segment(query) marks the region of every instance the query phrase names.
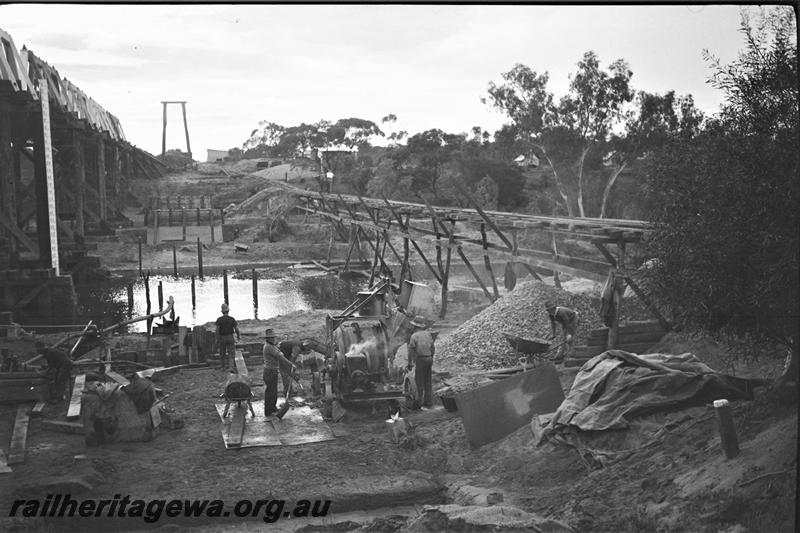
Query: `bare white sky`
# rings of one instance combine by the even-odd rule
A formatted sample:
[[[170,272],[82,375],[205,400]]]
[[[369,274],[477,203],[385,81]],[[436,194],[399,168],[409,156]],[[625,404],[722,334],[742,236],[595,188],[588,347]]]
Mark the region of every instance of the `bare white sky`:
[[[18,49],[25,45],[121,120],[128,141],[155,154],[161,152],[161,100],[186,100],[192,154],[205,161],[206,150],[239,147],[262,119],[288,126],[318,121],[354,117],[372,120],[382,127],[381,117],[393,112],[399,119],[393,130],[405,129],[412,134],[436,127],[450,133],[467,132],[476,125],[493,132],[507,119],[480,101],[489,83],[519,62],[550,75],[550,88],[558,97],[566,91],[569,76],[586,50],[596,50],[604,67],[620,57],[628,61],[633,73],[634,89],[693,95],[698,106],[708,113],[716,112],[723,95],[706,83],[711,72],[701,53],[706,48],[727,63],[744,45],[737,6],[667,6],[317,5],[58,5],[15,4],[0,6],[0,28],[11,35]],[[167,148],[186,149],[179,106],[169,106]]]

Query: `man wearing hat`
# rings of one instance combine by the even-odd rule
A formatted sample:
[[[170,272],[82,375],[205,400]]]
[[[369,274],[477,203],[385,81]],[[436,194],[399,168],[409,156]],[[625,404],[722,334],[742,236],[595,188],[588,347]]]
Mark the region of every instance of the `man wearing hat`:
[[[283,355],[277,344],[277,336],[272,328],[267,328],[265,332],[266,341],[263,348],[262,352],[264,363],[263,379],[265,384],[265,405],[264,410],[266,416],[271,416],[277,409],[278,377],[279,371],[283,376],[287,376],[281,367],[291,370],[298,367]],[[284,388],[287,389],[290,379],[284,378]]]
[[[228,365],[228,354],[230,358],[231,367],[234,368],[235,348],[234,332],[238,341],[240,337],[237,321],[233,317],[229,316],[229,309],[228,305],[223,303],[221,307],[222,315],[216,321],[216,334],[219,346],[220,362],[222,371],[226,369]]]
[[[408,371],[416,366],[415,375],[415,381],[417,393],[417,400],[423,408],[432,408],[432,365],[435,349],[433,337],[427,329],[427,321],[421,317],[416,317],[409,323],[415,328],[408,342]]]
[[[559,348],[559,351],[555,359],[556,362],[562,361],[565,355],[571,352],[572,346],[576,332],[578,320],[578,316],[577,312],[567,307],[557,306],[551,301],[546,301],[545,306],[551,324],[552,332],[552,338],[556,338],[556,325],[560,323],[562,330],[563,340]]]

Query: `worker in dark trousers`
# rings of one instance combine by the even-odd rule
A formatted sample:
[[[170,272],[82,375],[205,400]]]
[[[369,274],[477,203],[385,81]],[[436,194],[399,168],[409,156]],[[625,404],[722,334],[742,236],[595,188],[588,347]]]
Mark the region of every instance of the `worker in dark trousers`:
[[[417,392],[417,402],[425,409],[432,408],[432,366],[435,349],[433,338],[427,329],[428,325],[424,318],[418,317],[409,323],[415,328],[408,342],[408,370],[415,369],[415,381]]]
[[[45,343],[37,342],[36,345],[37,352],[43,356],[47,364],[47,371],[46,375],[50,383],[49,391],[50,403],[57,403],[63,400],[69,396],[69,383],[71,371],[73,364],[67,351],[48,347]]]
[[[264,409],[266,417],[274,414],[277,410],[278,376],[279,372],[283,373],[285,369],[291,372],[291,368],[298,368],[282,354],[277,344],[277,336],[272,328],[267,328],[265,332],[266,341],[263,348],[262,352],[264,363],[263,380],[265,384],[265,404]]]
[[[216,321],[216,334],[219,346],[220,364],[222,370],[226,370],[228,365],[228,359],[230,358],[231,367],[235,369],[235,349],[236,341],[240,339],[240,335],[237,322],[233,317],[229,316],[229,308],[227,304],[222,304],[221,309],[222,315]],[[234,338],[234,332],[236,336],[236,340]]]
[[[551,301],[547,301],[545,307],[551,324],[552,332],[552,339],[556,337],[557,324],[561,324],[562,334],[562,342],[554,362],[560,362],[571,352],[577,328],[578,320],[578,316],[577,312],[567,307],[557,306]]]

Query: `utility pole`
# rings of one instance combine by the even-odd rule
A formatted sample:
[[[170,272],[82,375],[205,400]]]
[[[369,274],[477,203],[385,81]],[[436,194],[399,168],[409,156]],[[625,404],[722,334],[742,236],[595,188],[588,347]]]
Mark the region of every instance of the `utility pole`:
[[[190,159],[192,159],[192,154],[190,144],[186,113],[186,101],[162,101],[163,111],[162,143],[162,155],[166,154],[166,138],[167,116],[167,104],[181,104],[182,112],[187,148],[187,152]]]

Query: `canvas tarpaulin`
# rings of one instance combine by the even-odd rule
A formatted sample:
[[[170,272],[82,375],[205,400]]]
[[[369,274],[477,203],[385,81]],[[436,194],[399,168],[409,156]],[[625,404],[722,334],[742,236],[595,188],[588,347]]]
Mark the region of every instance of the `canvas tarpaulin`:
[[[750,381],[717,373],[690,353],[677,355],[663,354],[637,355],[619,350],[610,350],[589,360],[580,370],[569,393],[549,421],[540,425],[536,420],[532,426],[538,441],[548,440],[567,443],[580,448],[605,448],[604,452],[621,447],[629,450],[649,444],[665,425],[679,423],[678,419],[690,408],[705,406],[718,399],[739,400],[753,398]]]

